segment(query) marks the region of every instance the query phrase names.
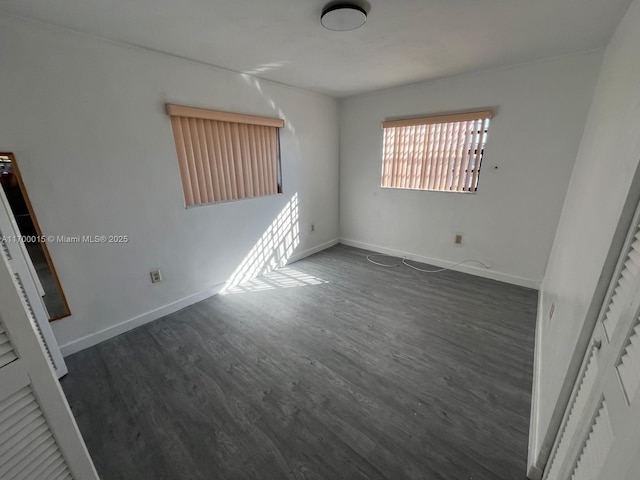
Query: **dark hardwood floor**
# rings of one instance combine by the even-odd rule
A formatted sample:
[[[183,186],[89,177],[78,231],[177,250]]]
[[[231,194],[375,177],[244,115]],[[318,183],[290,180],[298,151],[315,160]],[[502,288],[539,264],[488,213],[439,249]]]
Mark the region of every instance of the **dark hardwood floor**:
[[[69,373],[61,382],[102,480],[191,479],[306,479],[444,479],[448,480],[525,479],[537,291],[454,272],[425,274],[403,267],[387,269],[368,263],[363,250],[338,245],[227,294],[216,296],[67,358]]]

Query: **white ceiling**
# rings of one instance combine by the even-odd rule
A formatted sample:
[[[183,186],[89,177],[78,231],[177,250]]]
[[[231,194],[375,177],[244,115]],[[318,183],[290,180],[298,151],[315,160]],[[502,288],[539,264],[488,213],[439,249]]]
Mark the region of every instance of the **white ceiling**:
[[[340,97],[425,80],[597,48],[605,46],[632,0],[371,0],[368,22],[360,29],[350,32],[331,32],[321,27],[319,17],[326,0],[0,0],[0,8],[5,12],[196,60],[283,83]]]

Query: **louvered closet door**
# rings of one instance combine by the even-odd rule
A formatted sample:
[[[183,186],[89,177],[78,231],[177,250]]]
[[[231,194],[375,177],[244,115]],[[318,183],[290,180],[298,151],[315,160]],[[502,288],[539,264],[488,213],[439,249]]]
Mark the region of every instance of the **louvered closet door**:
[[[543,478],[549,480],[640,480],[640,396],[639,392],[640,386],[640,207],[638,207],[606,296],[587,352],[547,466]]]
[[[14,274],[7,260],[0,260],[0,480],[98,480],[97,475],[59,384],[50,365],[50,361],[37,332],[30,320],[22,294],[18,292]]]
[[[1,254],[10,265],[13,273],[15,283],[18,289],[28,313],[29,317],[43,344],[50,363],[59,378],[67,373],[67,368],[49,322],[49,316],[44,306],[40,293],[33,276],[36,269],[28,265],[31,261],[25,246],[21,243],[3,241],[2,237],[19,236],[20,232],[11,213],[7,199],[2,188],[0,188],[0,240]]]

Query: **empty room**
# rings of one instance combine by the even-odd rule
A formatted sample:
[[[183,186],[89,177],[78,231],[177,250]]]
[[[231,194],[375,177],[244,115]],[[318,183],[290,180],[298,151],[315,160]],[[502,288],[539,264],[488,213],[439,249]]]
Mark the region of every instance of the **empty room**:
[[[528,480],[640,480],[640,0],[546,0],[535,2],[488,0],[209,0],[56,0],[1,0],[0,9],[0,480],[252,480]]]

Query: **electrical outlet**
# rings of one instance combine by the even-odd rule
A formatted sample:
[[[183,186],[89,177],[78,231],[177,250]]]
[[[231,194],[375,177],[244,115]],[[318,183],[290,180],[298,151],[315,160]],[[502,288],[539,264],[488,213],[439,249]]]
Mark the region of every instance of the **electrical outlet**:
[[[454,243],[457,245],[462,245],[462,238],[463,238],[461,234],[456,234],[455,237]]]
[[[312,223],[310,226],[311,233],[312,232],[316,231],[315,230],[315,224]]]
[[[162,278],[160,270],[155,270],[150,272],[151,282],[154,283],[160,283],[162,280]]]

